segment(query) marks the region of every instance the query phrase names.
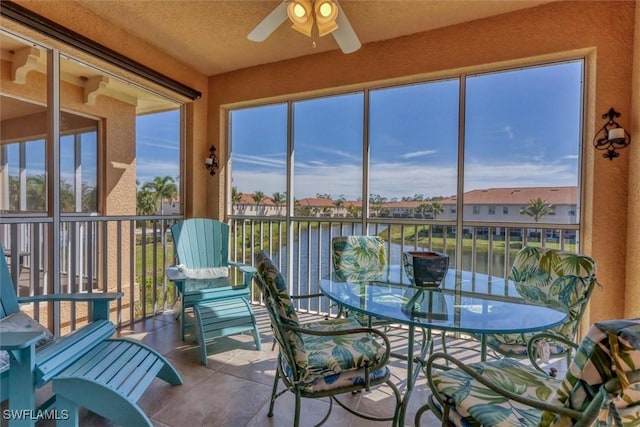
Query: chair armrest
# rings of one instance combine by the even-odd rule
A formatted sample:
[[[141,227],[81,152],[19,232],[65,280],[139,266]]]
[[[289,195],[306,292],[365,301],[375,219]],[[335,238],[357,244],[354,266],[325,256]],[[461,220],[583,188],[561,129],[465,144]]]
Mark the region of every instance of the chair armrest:
[[[41,330],[36,332],[2,332],[2,340],[0,340],[0,350],[10,351],[11,350],[18,350],[33,346],[46,335]]]
[[[509,399],[520,403],[527,406],[549,411],[553,413],[568,416],[574,419],[580,420],[583,416],[582,412],[564,407],[551,404],[545,401],[524,397],[514,393],[497,384],[493,383],[484,376],[477,373],[476,370],[454,357],[444,353],[433,353],[427,360],[425,369],[428,383],[434,395],[443,405],[447,404],[438,392],[433,378],[434,370],[442,370],[444,365],[437,363],[437,360],[442,359],[452,364],[473,379],[477,381],[489,389]]]
[[[546,331],[544,332],[537,333],[531,337],[527,343],[527,354],[532,365],[535,368],[542,372],[546,373],[543,368],[538,365],[537,360],[537,350],[536,343],[541,340],[550,341],[554,341],[560,344],[573,349],[578,349],[578,344],[563,337],[553,332]]]
[[[20,365],[15,365],[21,367],[14,367],[10,362],[10,370],[15,373],[10,373],[10,376],[18,374],[25,368],[32,370],[35,357],[35,347],[37,342],[46,336],[43,331],[35,331],[33,332],[3,332],[0,342],[0,349],[8,352]]]
[[[257,272],[256,268],[250,265],[229,260],[228,263],[229,266],[235,267],[239,269],[244,273],[246,273],[253,274]]]
[[[172,266],[165,269],[165,273],[167,277],[170,281],[182,281],[185,279],[183,278],[176,278],[179,273],[179,268],[176,266]]]
[[[228,262],[228,266],[238,268],[242,272],[243,276],[243,286],[250,287],[253,277],[257,273],[257,269],[253,266],[229,260]]]
[[[92,321],[99,320],[109,320],[109,302],[122,298],[125,294],[121,292],[99,292],[95,293],[80,293],[58,294],[40,295],[36,296],[22,297],[17,298],[18,303],[47,302],[63,301],[72,302],[89,302],[92,306]]]

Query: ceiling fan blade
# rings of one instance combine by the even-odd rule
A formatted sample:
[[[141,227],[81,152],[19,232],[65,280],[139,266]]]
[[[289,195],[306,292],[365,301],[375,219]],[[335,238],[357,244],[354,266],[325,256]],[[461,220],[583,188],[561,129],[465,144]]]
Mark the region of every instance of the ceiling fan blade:
[[[332,32],[333,35],[337,43],[345,54],[351,53],[357,50],[362,46],[354,30],[340,5],[336,2],[339,12],[336,21],[338,28]]]
[[[260,42],[265,40],[270,35],[287,19],[287,1],[285,0],[280,4],[268,15],[248,34],[247,38],[252,41]]]

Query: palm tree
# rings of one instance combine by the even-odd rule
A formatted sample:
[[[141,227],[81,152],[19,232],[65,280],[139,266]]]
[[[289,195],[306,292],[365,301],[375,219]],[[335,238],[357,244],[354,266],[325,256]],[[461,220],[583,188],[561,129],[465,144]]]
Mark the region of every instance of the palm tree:
[[[70,183],[62,179],[61,178],[60,185],[60,208],[62,212],[76,212],[74,188]]]
[[[432,202],[431,205],[430,211],[432,214],[434,219],[436,219],[438,215],[442,214],[445,210],[444,206],[441,203],[437,202]]]
[[[26,203],[27,201],[26,209],[32,211],[40,211],[45,210],[46,202],[46,193],[45,186],[46,180],[45,175],[42,174],[38,175],[28,176],[26,180]]]
[[[276,208],[277,214],[281,213],[280,212],[279,208],[285,204],[286,200],[286,195],[283,193],[277,192],[272,194],[272,199]]]
[[[236,214],[238,209],[237,205],[241,202],[243,194],[243,193],[238,191],[237,187],[233,186],[235,187],[232,187],[232,196],[231,194],[232,206],[234,210],[235,208]]]
[[[535,222],[538,222],[541,218],[550,213],[553,212],[553,206],[545,200],[544,201],[539,197],[536,199],[530,199],[528,206],[520,210],[520,214],[529,216],[533,218]]]
[[[264,193],[260,191],[255,191],[252,195],[252,197],[255,203],[257,208],[256,210],[259,211],[259,208],[262,203],[266,197]]]
[[[235,204],[240,202],[242,198],[243,194],[242,192],[238,191],[237,187],[233,186],[235,187],[232,187],[232,202]]]
[[[370,208],[372,216],[378,216],[379,211],[382,209],[383,205],[387,200],[387,199],[377,194],[371,194],[369,199],[370,203]]]
[[[336,209],[336,213],[337,213],[341,216],[343,216],[342,212],[341,214],[340,212],[342,208],[343,208],[346,201],[345,197],[341,195],[333,202]]]
[[[427,214],[432,212],[431,207],[432,206],[428,203],[422,203],[418,205],[417,210],[420,215],[421,213],[422,218],[426,218],[425,217]]]
[[[142,189],[150,190],[155,194],[156,202],[160,201],[160,215],[164,214],[163,208],[165,199],[170,203],[177,197],[177,187],[175,184],[175,179],[170,176],[158,177],[157,175],[152,182],[148,182],[143,185]]]
[[[153,191],[147,189],[143,189],[137,192],[137,207],[136,205],[137,215],[141,216],[152,215],[156,212],[157,208],[157,200],[156,196]]]
[[[347,209],[349,216],[354,217],[359,217],[361,212],[361,207],[357,206],[352,204],[353,205],[349,205]]]
[[[9,178],[9,210],[13,210],[16,211],[20,210],[20,181],[18,177],[10,175]]]
[[[82,212],[97,212],[97,200],[96,187],[83,183],[82,186]]]

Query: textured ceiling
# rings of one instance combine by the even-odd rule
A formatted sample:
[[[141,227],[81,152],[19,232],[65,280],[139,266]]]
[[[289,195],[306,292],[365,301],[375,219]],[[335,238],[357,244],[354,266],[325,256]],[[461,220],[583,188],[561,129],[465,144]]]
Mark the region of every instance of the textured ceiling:
[[[309,38],[291,29],[287,21],[263,42],[253,42],[246,39],[247,34],[278,5],[281,1],[261,0],[218,1],[214,0],[133,0],[119,1],[73,0],[81,7],[101,17],[194,68],[205,75],[212,75],[262,64],[338,49],[332,36]],[[340,4],[362,44],[389,39],[547,3],[555,0],[407,0],[341,0]]]

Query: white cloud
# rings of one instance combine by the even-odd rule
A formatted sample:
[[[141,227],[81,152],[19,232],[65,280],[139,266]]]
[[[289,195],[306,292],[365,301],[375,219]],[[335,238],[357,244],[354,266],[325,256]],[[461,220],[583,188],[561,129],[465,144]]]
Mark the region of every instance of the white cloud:
[[[179,142],[172,139],[164,138],[157,138],[149,136],[136,139],[136,143],[138,147],[144,146],[151,147],[158,149],[158,148],[176,151],[180,150],[179,149]]]
[[[254,165],[283,168],[286,167],[286,160],[284,157],[280,158],[271,157],[267,156],[253,156],[238,154],[232,155],[232,160],[234,164]]]
[[[312,144],[298,144],[302,148],[313,150],[324,153],[331,154],[331,155],[345,159],[358,161],[361,157],[360,158],[360,153],[355,154],[349,152],[328,147],[328,146]]]
[[[375,165],[371,168],[370,193],[378,194],[389,199],[422,194],[427,197],[438,196],[450,196],[457,193],[457,177],[456,165],[411,165],[389,162]],[[495,164],[477,164],[468,165],[465,171],[466,191],[487,188],[545,186],[576,186],[577,179],[572,169],[566,165],[556,164],[520,163]],[[351,201],[361,196],[361,167],[356,165],[312,167],[308,164],[306,168],[297,168],[294,185],[294,191],[298,198],[314,196],[318,193],[327,193],[333,196],[343,195]],[[285,182],[284,168],[276,172],[246,170],[234,172],[234,184],[242,192],[251,193],[257,190],[270,194],[277,191],[285,191]]]
[[[165,176],[170,176],[174,178],[177,178],[179,174],[179,165],[177,161],[173,162],[166,162],[154,161],[148,163],[137,161],[136,166],[136,179],[139,181],[141,185],[152,180],[158,176],[164,177]]]
[[[406,153],[400,156],[400,158],[407,159],[424,156],[426,156],[437,153],[437,150],[425,150],[421,151],[418,151]]]
[[[513,140],[514,138],[514,134],[511,126],[509,125],[505,125],[503,129],[504,134],[510,139]]]

